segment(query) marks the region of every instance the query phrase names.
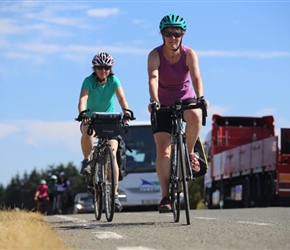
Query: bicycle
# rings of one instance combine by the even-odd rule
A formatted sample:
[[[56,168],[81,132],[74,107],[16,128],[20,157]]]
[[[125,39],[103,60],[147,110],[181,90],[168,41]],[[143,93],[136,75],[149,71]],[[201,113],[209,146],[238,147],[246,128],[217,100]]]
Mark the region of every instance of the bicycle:
[[[42,214],[47,214],[48,208],[47,210],[47,206],[48,202],[47,197],[46,197],[39,195],[37,198],[37,211]]]
[[[189,214],[190,208],[189,200],[188,181],[195,179],[194,175],[191,169],[190,164],[188,149],[187,148],[185,134],[183,126],[183,111],[190,109],[202,108],[202,125],[205,126],[206,122],[207,112],[206,107],[205,100],[202,99],[202,101],[195,104],[185,105],[182,104],[182,101],[177,101],[172,105],[168,107],[160,107],[157,111],[156,107],[157,103],[155,102],[151,104],[152,110],[151,117],[151,121],[153,129],[157,128],[157,123],[156,112],[171,112],[172,121],[171,142],[171,151],[170,166],[171,172],[170,176],[169,191],[171,203],[171,208],[173,215],[174,222],[179,222],[180,216],[181,204],[180,199],[180,195],[183,191],[184,198],[184,202],[186,218],[187,224],[190,225],[190,218]]]
[[[98,112],[92,112],[91,122],[90,123],[87,131],[88,135],[92,135],[94,130],[96,133],[97,142],[94,146],[91,154],[91,158],[90,162],[92,170],[92,176],[84,176],[85,182],[87,183],[88,191],[93,194],[93,199],[94,211],[96,220],[100,220],[102,215],[103,208],[104,208],[107,221],[109,222],[113,220],[115,209],[115,174],[114,157],[112,149],[108,142],[110,138],[122,135],[124,124],[124,120],[135,120],[133,111],[128,109],[123,109],[131,114],[112,113]],[[81,114],[90,111],[88,110],[83,110]],[[77,117],[76,121],[80,121]]]

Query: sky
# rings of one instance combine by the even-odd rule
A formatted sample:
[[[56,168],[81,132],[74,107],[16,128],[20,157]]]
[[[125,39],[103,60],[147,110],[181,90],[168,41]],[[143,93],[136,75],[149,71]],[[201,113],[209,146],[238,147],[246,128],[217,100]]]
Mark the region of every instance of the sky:
[[[290,127],[289,95],[290,91],[290,1],[135,1],[47,1],[0,1],[0,165],[1,171],[0,182],[4,187],[10,183],[12,177],[29,173],[34,169],[41,171],[51,166],[65,165],[71,162],[80,168],[81,158],[79,123],[73,121],[78,114],[77,106],[81,84],[85,77],[91,74],[91,60],[98,51],[105,51],[113,56],[115,63],[113,69],[123,86],[129,106],[133,110],[138,121],[149,120],[147,108],[149,100],[147,70],[147,55],[154,48],[162,44],[159,28],[159,23],[163,16],[173,13],[183,16],[187,24],[187,31],[183,40],[183,44],[195,50],[199,58],[199,64],[204,87],[204,96],[209,102],[207,125],[203,127],[200,136],[202,140],[211,128],[211,118],[213,114],[228,116],[258,116],[273,115],[277,135],[280,136],[280,127]],[[117,111],[121,110],[116,102]]]

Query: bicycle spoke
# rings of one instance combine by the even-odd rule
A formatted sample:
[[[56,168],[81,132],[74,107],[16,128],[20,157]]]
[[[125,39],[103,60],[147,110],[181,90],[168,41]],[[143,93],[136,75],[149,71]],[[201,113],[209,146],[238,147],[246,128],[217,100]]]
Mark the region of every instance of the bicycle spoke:
[[[100,220],[102,215],[103,199],[102,188],[99,182],[98,169],[99,168],[95,165],[93,169],[93,175],[92,179],[93,183],[93,197],[94,211],[96,220]]]
[[[185,207],[186,219],[188,226],[190,223],[190,213],[189,215],[190,210],[189,195],[187,179],[187,173],[186,168],[187,164],[185,156],[185,143],[182,138],[182,135],[180,135],[179,138],[179,143],[181,146],[179,153],[181,163],[182,181],[183,186],[184,202]]]
[[[178,174],[179,170],[177,150],[177,145],[175,142],[172,147],[171,154],[171,173],[170,188],[169,193],[170,191],[171,206],[171,210],[172,208],[174,222],[179,222],[180,216],[180,193],[178,190]]]
[[[114,215],[115,207],[115,181],[114,162],[114,158],[112,150],[110,146],[109,145],[106,149],[105,153],[104,172],[104,194],[105,206],[105,210],[107,221],[112,221]]]

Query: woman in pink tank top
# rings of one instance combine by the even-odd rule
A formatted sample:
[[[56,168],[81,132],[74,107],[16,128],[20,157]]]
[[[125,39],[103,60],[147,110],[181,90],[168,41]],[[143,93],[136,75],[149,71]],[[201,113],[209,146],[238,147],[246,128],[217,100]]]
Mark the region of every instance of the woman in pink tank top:
[[[163,17],[159,26],[163,41],[162,45],[153,49],[148,56],[148,70],[149,86],[150,102],[157,102],[159,106],[171,106],[175,101],[182,100],[184,104],[193,102],[193,98],[199,99],[203,98],[203,85],[198,62],[198,58],[196,52],[190,48],[182,45],[182,40],[185,34],[187,27],[185,20],[180,15],[170,14]],[[170,168],[171,138],[170,139],[171,125],[171,118],[169,113],[165,112],[157,112],[157,129],[153,129],[157,152],[156,161],[156,170],[160,183],[162,194],[162,199],[159,205],[159,212],[170,212],[171,208],[169,194]],[[193,151],[201,128],[201,109],[194,109],[184,111],[184,119],[186,122],[186,137],[188,150],[190,155],[191,167],[194,172],[198,172],[200,169],[198,160]],[[149,112],[151,112],[151,105],[148,106]]]

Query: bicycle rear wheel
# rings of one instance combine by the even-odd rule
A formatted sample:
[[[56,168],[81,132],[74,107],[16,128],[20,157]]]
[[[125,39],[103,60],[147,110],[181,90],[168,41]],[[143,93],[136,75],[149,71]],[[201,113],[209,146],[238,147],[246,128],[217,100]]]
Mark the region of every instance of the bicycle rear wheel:
[[[115,209],[115,177],[114,162],[114,158],[112,150],[110,146],[107,146],[105,151],[104,164],[104,193],[105,211],[106,217],[109,222],[113,220],[114,213]]]
[[[177,150],[177,144],[173,144],[175,145],[172,145],[171,154],[171,170],[170,185],[170,189],[169,191],[170,193],[171,207],[173,215],[174,222],[179,222],[180,216],[180,191],[178,187],[179,185],[178,177],[179,169]]]
[[[93,178],[92,176],[93,182],[93,199],[94,211],[96,220],[100,220],[102,215],[103,203],[103,195],[102,186],[100,185],[98,173],[98,167],[96,163],[93,170]]]
[[[182,175],[182,182],[184,198],[184,202],[185,210],[187,225],[190,225],[190,213],[189,215],[190,210],[189,195],[187,179],[187,173],[186,168],[187,164],[185,152],[186,148],[185,142],[183,139],[182,135],[180,135],[178,139],[179,141],[180,148],[179,149],[179,154],[181,165],[180,164]]]

